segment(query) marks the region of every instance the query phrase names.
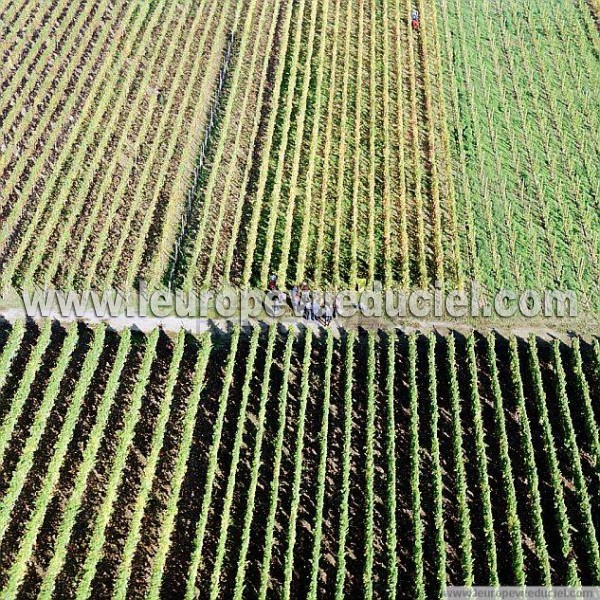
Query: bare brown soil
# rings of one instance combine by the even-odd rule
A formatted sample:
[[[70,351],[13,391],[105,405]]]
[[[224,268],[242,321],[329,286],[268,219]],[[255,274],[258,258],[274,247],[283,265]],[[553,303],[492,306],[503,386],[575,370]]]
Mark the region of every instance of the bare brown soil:
[[[258,594],[265,547],[267,517],[271,507],[277,433],[281,417],[285,422],[268,587],[270,595],[281,595],[291,526],[290,517],[299,415],[304,337],[300,332],[292,354],[286,412],[278,415],[287,332],[282,327],[276,339],[272,364],[266,364],[266,327],[261,333],[250,388],[220,580],[221,594],[230,598],[235,586],[257,431],[264,426],[257,490],[251,516],[245,587],[248,595]],[[394,396],[396,483],[396,515],[389,514],[387,444],[388,410],[385,397],[389,331],[375,335],[375,420],[373,490],[373,592],[377,598],[388,598],[390,519],[395,515],[397,544],[395,551],[400,598],[413,598],[417,584],[414,557],[415,532],[411,496],[409,438],[410,423],[408,337],[396,333]],[[206,484],[206,475],[226,366],[230,358],[232,331],[212,330],[212,350],[178,510],[162,587],[163,597],[178,598],[184,595]],[[110,597],[122,555],[173,352],[173,340],[161,334],[140,418],[106,533],[106,540],[92,587],[94,596]],[[310,590],[318,504],[318,470],[321,461],[326,340],[322,329],[313,336],[298,510],[291,582],[293,592],[302,598]],[[176,384],[170,415],[132,569],[128,596],[139,599],[146,594],[163,516],[172,491],[172,473],[181,442],[181,433],[199,350],[198,341],[188,337]],[[57,598],[73,597],[89,547],[92,528],[106,490],[118,436],[140,368],[145,343],[143,334],[134,334],[133,343],[68,548],[68,558],[56,583]],[[363,593],[366,563],[367,475],[367,332],[359,331],[353,368],[349,514],[344,591],[350,598]],[[36,596],[53,553],[56,536],[118,347],[119,335],[109,330],[98,369],[93,378],[20,590],[23,597]],[[346,338],[334,338],[326,450],[322,531],[317,578],[318,597],[330,597],[335,591],[338,563],[342,483]],[[225,494],[232,469],[231,456],[238,425],[250,340],[250,329],[242,331],[236,354],[232,386],[227,400],[197,584],[200,598],[208,596],[221,532]],[[1,546],[0,581],[5,583],[48,466],[53,441],[60,429],[92,335],[90,328],[80,325],[79,340],[26,481]],[[424,584],[427,595],[436,595],[439,588],[435,511],[432,415],[428,361],[429,340],[417,337],[417,386],[420,428],[420,480]],[[440,454],[447,585],[462,584],[459,523],[456,507],[456,474],[453,455],[446,338],[438,335],[436,351]],[[499,441],[487,354],[487,338],[476,338],[478,379],[483,417],[500,582],[514,583],[507,523],[507,497],[499,460]],[[533,540],[532,510],[509,363],[508,341],[497,335],[496,348],[510,456],[520,521],[527,584],[537,583],[542,569]],[[488,582],[480,484],[475,465],[474,429],[465,339],[457,336],[457,358],[475,579],[480,585]],[[553,580],[564,581],[567,567],[561,555],[548,466],[538,424],[525,341],[519,347],[522,374],[540,484],[544,531],[550,557]],[[20,417],[0,472],[2,491],[7,488],[66,333],[58,324],[27,403],[31,408]],[[586,448],[579,394],[573,384],[571,351],[565,344],[560,350],[569,381],[567,390],[588,490],[595,503],[598,492]],[[538,342],[551,425],[557,440],[564,434],[558,410],[551,346]],[[556,443],[570,522],[577,529],[583,527],[567,451]],[[30,324],[2,395],[3,412],[14,393],[39,330]],[[575,555],[584,582],[592,582],[586,544],[577,536],[573,536]],[[265,423],[257,422],[264,368],[271,369]],[[586,376],[597,378],[591,346],[582,344]],[[9,325],[0,323],[0,349],[8,336]]]

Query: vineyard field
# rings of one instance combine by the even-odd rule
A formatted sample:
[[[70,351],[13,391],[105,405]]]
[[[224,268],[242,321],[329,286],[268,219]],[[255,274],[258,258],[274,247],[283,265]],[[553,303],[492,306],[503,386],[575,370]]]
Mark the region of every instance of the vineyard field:
[[[600,103],[594,91],[600,83],[600,39],[590,3],[584,0],[509,2],[465,0],[300,0],[187,1],[182,3],[90,0],[73,7],[63,0],[25,2],[26,10],[18,11],[16,0],[1,11],[3,67],[0,84],[0,287],[31,288],[42,285],[132,289],[139,280],[197,290],[221,284],[262,287],[272,272],[286,285],[306,280],[312,285],[339,289],[381,281],[385,287],[464,287],[474,280],[491,289],[570,289],[579,293],[582,306],[597,310],[599,264]],[[412,31],[410,13],[420,10],[420,29]]]
[[[3,0],[0,4],[0,598],[76,599],[321,598],[440,599],[451,586],[600,586],[600,0]]]
[[[156,330],[149,335],[73,325],[66,327],[17,323],[0,327],[0,458],[0,583],[7,598],[19,592],[28,597],[157,597],[166,590],[176,597],[266,597],[437,597],[445,586],[467,584],[597,584],[600,580],[596,506],[599,501],[598,457],[599,347],[574,337],[570,344],[492,335],[427,335],[361,330],[337,336],[332,331],[260,326],[170,338]]]

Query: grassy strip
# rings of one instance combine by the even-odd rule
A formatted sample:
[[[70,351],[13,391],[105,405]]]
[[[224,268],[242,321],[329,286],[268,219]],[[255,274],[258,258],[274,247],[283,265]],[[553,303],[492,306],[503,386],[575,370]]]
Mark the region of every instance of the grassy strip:
[[[428,29],[429,25],[430,12],[425,10],[423,0],[418,0],[419,9],[422,15],[420,29],[419,39],[421,50],[421,60],[426,119],[428,158],[430,163],[431,203],[431,219],[433,227],[433,254],[435,279],[443,286],[445,276],[444,251],[442,229],[442,219],[440,201],[440,185],[436,131],[436,112],[434,108],[432,91],[433,81],[430,65],[430,34]]]
[[[423,290],[428,286],[428,280],[426,250],[426,237],[423,206],[423,164],[421,158],[421,138],[419,126],[419,118],[417,88],[415,40],[414,35],[409,25],[410,9],[412,5],[412,0],[405,0],[405,23],[407,30],[408,65],[410,86],[410,122],[409,126],[411,145],[412,166],[414,189],[414,197],[417,237],[416,243],[417,257],[417,283]]]
[[[391,157],[391,144],[390,73],[389,64],[390,46],[388,26],[390,20],[387,0],[382,4],[382,21],[383,25],[382,46],[382,62],[381,69],[383,73],[382,95],[383,107],[383,184],[382,188],[384,220],[383,227],[383,261],[384,265],[383,276],[384,286],[392,288],[394,283],[393,270],[392,225],[392,209],[391,202],[393,194],[392,182],[401,186],[401,181],[393,182],[390,171]]]
[[[347,129],[345,125],[348,121],[349,91],[350,63],[351,42],[353,38],[351,34],[355,20],[355,16],[353,12],[353,2],[348,2],[345,17],[345,39],[342,88],[340,123],[344,124],[340,129],[340,138],[338,150],[338,160],[336,180],[335,213],[333,243],[333,284],[336,289],[341,287],[340,266],[340,249],[342,236],[341,225],[341,215],[343,208],[343,201],[345,193],[345,183],[347,144]],[[325,224],[325,219],[323,219],[319,233],[319,239],[317,247],[317,266],[315,272],[315,280],[321,281],[324,251],[323,228]],[[333,126],[335,97],[331,97],[328,121]],[[326,203],[326,188],[322,188],[321,201]]]
[[[405,65],[403,64],[404,50],[402,43],[402,37],[403,9],[400,0],[396,0],[394,8],[394,27],[393,31],[397,46],[395,54],[396,98],[396,145],[398,168],[398,180],[394,182],[398,186],[399,204],[398,209],[399,213],[400,241],[399,272],[399,281],[402,289],[408,289],[410,282],[409,239],[408,232],[407,209],[406,152],[405,148],[406,140],[406,130],[404,113],[405,109],[404,94],[404,71]],[[388,22],[384,18],[384,25]]]
[[[363,54],[364,26],[364,5],[366,0],[359,0],[357,40],[357,57],[356,80],[356,98],[354,118],[354,130],[352,139],[354,146],[351,204],[352,210],[352,222],[350,234],[350,270],[347,283],[352,290],[356,287],[358,272],[357,256],[358,252],[358,223],[359,205],[362,205],[361,190],[362,157],[361,140],[363,100],[363,84],[364,58]],[[344,235],[341,230],[343,220],[344,202],[340,199],[336,216],[336,240],[343,239]],[[334,268],[334,281],[339,282],[342,276],[340,264],[340,257],[336,250]],[[345,122],[341,127],[346,127]]]
[[[377,114],[379,110],[377,92],[377,75],[383,69],[377,63],[377,0],[370,0],[369,11],[370,15],[369,36],[370,43],[369,48],[369,134],[368,145],[369,149],[368,196],[368,245],[369,249],[368,258],[368,275],[367,279],[369,286],[373,285],[376,277],[376,255],[379,254],[376,244],[375,223],[381,216],[377,214],[376,203],[376,177],[381,178],[381,174],[377,173],[377,157],[380,151],[378,147],[380,143],[377,134]],[[385,215],[384,218],[384,234],[385,238]],[[384,196],[383,201],[387,201]],[[387,101],[387,96],[384,101]]]

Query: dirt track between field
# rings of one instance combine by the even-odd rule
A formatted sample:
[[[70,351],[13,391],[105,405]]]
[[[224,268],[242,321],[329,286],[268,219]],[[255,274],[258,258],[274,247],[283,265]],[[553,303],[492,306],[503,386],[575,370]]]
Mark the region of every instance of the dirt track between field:
[[[360,317],[334,319],[331,325],[337,338],[341,330],[362,328],[367,329],[386,329],[395,328],[406,333],[419,332],[423,333],[436,332],[443,334],[453,331],[466,334],[476,330],[484,333],[494,331],[503,336],[515,335],[526,340],[532,334],[546,340],[559,339],[567,342],[575,334],[585,337],[598,337],[600,333],[600,324],[594,321],[583,323],[559,323],[553,322],[546,326],[539,322],[502,322],[484,319],[478,322],[465,321],[421,320],[400,320]],[[78,320],[89,325],[104,323],[117,332],[131,328],[147,333],[157,328],[162,328],[167,334],[175,334],[183,329],[198,334],[217,328],[227,332],[235,322],[248,325],[263,321],[266,325],[277,320],[282,326],[310,327],[316,330],[324,326],[322,322],[311,321],[293,316],[284,316],[276,320],[267,317],[242,321],[238,318],[225,319],[220,317],[200,317],[196,318],[171,316],[159,317],[136,314],[131,316],[125,314],[113,317],[99,317],[92,311],[86,311],[81,319],[73,315],[66,317],[58,312],[53,312],[47,317],[65,324]],[[28,317],[22,306],[0,306],[0,317],[10,322]],[[34,321],[42,321],[41,317]]]

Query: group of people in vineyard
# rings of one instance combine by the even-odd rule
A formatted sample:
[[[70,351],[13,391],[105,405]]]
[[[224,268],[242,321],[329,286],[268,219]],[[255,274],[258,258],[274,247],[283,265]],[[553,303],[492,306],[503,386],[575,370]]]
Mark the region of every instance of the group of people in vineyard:
[[[321,299],[318,293],[312,293],[307,283],[303,282],[299,287],[295,285],[291,288],[290,293],[291,306],[295,315],[299,317],[302,316],[308,321],[322,322],[325,326],[329,326],[333,319],[337,317],[338,307],[338,302],[337,297]],[[278,291],[277,284],[277,275],[271,275],[268,284],[268,291],[272,293]]]

